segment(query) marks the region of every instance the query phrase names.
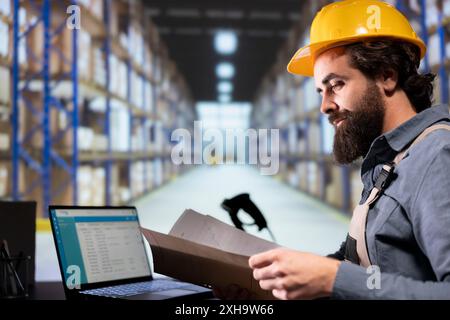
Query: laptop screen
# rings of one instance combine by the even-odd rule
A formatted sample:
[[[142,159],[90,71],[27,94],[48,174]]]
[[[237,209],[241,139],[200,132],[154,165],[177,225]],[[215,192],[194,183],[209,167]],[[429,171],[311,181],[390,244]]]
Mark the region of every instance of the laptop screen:
[[[72,208],[70,209],[52,209],[51,215],[57,249],[59,253],[65,281],[74,271],[78,269],[81,284],[86,284],[150,276],[151,273],[139,224],[136,209],[132,208],[98,208],[92,209]]]

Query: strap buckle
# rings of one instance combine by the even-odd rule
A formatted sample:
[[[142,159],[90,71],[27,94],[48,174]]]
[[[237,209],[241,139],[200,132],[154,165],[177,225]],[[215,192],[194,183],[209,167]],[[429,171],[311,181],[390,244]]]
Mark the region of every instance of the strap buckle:
[[[377,178],[376,183],[375,181],[375,186],[378,190],[382,191],[386,189],[392,181],[395,175],[394,172],[395,167],[395,163],[394,162],[390,162],[390,163],[383,165],[383,167],[380,173]]]

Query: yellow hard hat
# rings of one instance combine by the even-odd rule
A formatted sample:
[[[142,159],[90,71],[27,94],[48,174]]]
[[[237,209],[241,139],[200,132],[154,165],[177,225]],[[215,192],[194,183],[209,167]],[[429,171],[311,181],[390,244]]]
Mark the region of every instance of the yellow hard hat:
[[[322,8],[320,12],[316,15],[312,23],[310,33],[310,44],[298,50],[293,57],[288,65],[287,70],[291,73],[306,76],[313,76],[314,62],[318,55],[328,49],[339,46],[364,40],[369,38],[382,37],[386,37],[400,39],[415,44],[420,48],[421,58],[425,57],[426,49],[426,45],[416,34],[406,17],[390,4],[381,1],[373,0],[345,0],[332,3]]]

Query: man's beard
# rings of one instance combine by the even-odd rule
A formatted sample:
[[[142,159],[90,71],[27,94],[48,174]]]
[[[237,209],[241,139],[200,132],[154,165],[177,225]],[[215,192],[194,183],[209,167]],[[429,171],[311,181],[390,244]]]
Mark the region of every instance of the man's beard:
[[[372,81],[368,86],[363,96],[353,107],[354,111],[332,112],[328,118],[331,123],[339,119],[345,119],[336,130],[334,140],[333,153],[336,161],[340,164],[348,164],[367,154],[373,141],[382,134],[383,123],[385,112],[385,104],[378,88]]]

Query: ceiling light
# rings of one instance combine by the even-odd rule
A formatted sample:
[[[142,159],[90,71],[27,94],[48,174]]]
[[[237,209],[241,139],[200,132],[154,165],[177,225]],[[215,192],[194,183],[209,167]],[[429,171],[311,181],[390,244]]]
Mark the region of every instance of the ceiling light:
[[[235,32],[231,31],[220,31],[215,34],[214,42],[214,46],[217,52],[221,54],[227,55],[232,54],[236,51],[238,42],[237,36]]]
[[[227,81],[223,81],[219,82],[219,83],[217,87],[218,92],[219,90],[219,93],[231,93],[233,90],[233,86],[231,82]]]
[[[233,64],[227,62],[223,62],[223,63],[218,64],[216,68],[216,73],[219,78],[225,79],[229,79],[233,77],[235,73],[235,70]]]

